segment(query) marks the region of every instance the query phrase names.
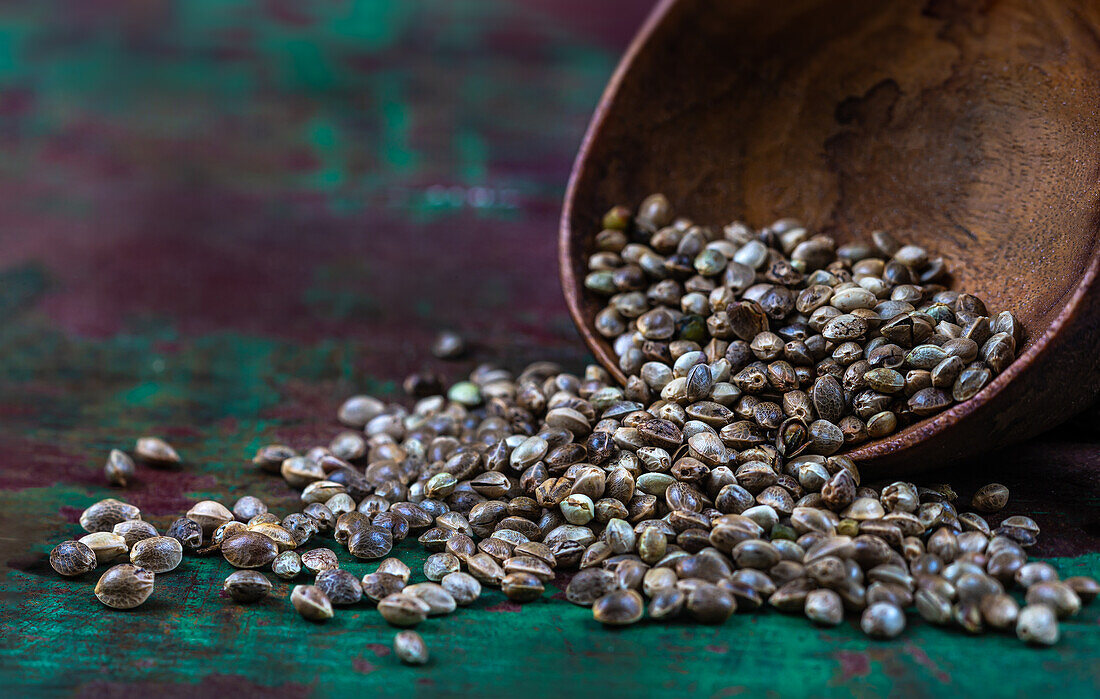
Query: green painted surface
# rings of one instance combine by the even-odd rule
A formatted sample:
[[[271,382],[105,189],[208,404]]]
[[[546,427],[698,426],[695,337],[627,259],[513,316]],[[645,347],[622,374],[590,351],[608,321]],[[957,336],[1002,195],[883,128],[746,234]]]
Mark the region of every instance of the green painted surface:
[[[12,652],[43,659],[20,665],[23,686],[69,688],[72,678],[55,676],[59,648],[81,649],[65,663],[86,682],[140,682],[152,676],[162,683],[201,685],[210,671],[234,675],[249,683],[272,688],[276,693],[340,695],[358,691],[411,696],[560,696],[565,687],[581,696],[646,696],[659,693],[714,697],[737,695],[871,697],[896,692],[903,696],[1035,696],[1056,689],[1059,696],[1095,696],[1098,691],[1095,657],[1070,665],[1057,650],[1032,650],[1003,635],[988,635],[977,639],[916,624],[896,643],[872,643],[847,626],[823,632],[801,620],[776,614],[739,615],[719,629],[685,624],[639,626],[613,632],[601,629],[586,610],[558,600],[544,600],[515,611],[496,609],[505,598],[490,590],[475,605],[418,626],[434,657],[423,669],[400,666],[389,651],[394,633],[368,605],[339,610],[335,618],[320,627],[301,620],[288,604],[289,584],[277,583],[275,596],[258,606],[239,606],[220,596],[220,580],[233,570],[222,560],[189,560],[180,570],[159,580],[154,598],[136,611],[108,614],[90,594],[94,581],[48,584],[66,588],[70,596],[48,595],[56,603],[27,605],[24,618],[6,629]],[[1081,620],[1064,625],[1064,645],[1086,645],[1095,634],[1096,614],[1094,609]],[[1094,557],[1059,569],[1100,573],[1100,558]],[[422,555],[410,551],[402,556],[411,565],[424,561]],[[366,572],[373,567],[347,561],[349,570]]]
[[[327,402],[346,388],[330,344],[310,349],[228,335],[205,340],[172,358],[157,378],[78,382],[62,404],[36,405],[35,416],[49,415],[53,424],[37,426],[29,414],[23,425],[73,458],[77,475],[67,471],[55,484],[0,494],[5,521],[19,524],[20,542],[5,540],[3,549],[24,569],[9,570],[0,585],[0,665],[9,688],[63,693],[76,688],[95,694],[116,683],[150,690],[161,684],[211,692],[223,681],[270,688],[277,694],[343,695],[357,690],[422,696],[481,695],[559,696],[565,684],[581,695],[643,696],[666,692],[672,695],[881,696],[893,691],[916,695],[1027,696],[1060,687],[1059,696],[1093,696],[1100,691],[1100,662],[1096,654],[1100,608],[1094,605],[1063,627],[1063,642],[1055,649],[1035,650],[999,633],[973,638],[956,631],[931,628],[917,620],[897,643],[868,642],[849,621],[836,630],[818,630],[800,619],[769,612],[738,615],[721,627],[646,624],[608,632],[591,620],[589,611],[548,597],[519,609],[491,590],[474,606],[420,626],[434,656],[430,666],[417,669],[400,666],[389,652],[393,632],[367,603],[344,609],[323,626],[302,621],[288,604],[290,584],[277,581],[274,598],[254,607],[235,605],[220,592],[220,583],[233,569],[218,557],[188,558],[179,570],[158,577],[156,592],[147,604],[130,612],[107,611],[91,595],[96,575],[74,581],[58,579],[43,563],[49,544],[77,534],[79,527],[60,518],[118,490],[72,482],[96,478],[106,449],[187,412],[201,428],[172,439],[189,460],[183,473],[143,470],[132,500],[154,502],[152,521],[164,526],[171,518],[155,493],[161,483],[189,498],[215,497],[226,502],[246,493],[259,493],[282,513],[294,506],[293,495],[277,478],[256,473],[246,459],[258,446],[279,437],[290,421],[264,417],[286,400],[290,380],[316,382]],[[1063,574],[1100,575],[1100,554],[1051,559]],[[58,360],[46,349],[20,358],[30,386]],[[129,342],[95,343],[107,364],[129,361]],[[403,543],[399,555],[418,572],[426,555],[411,542]],[[305,418],[321,437],[339,430],[321,414]],[[347,568],[360,576],[375,568],[338,550]]]

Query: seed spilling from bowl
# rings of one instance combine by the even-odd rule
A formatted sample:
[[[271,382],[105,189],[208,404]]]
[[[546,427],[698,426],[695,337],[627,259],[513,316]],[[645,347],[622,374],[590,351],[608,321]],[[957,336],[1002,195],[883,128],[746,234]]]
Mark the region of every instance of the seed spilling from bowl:
[[[601,319],[630,379],[623,387],[598,365],[576,376],[549,362],[534,363],[518,374],[486,364],[449,388],[407,379],[412,407],[360,394],[338,407],[332,440],[300,451],[280,443],[262,446],[252,462],[300,493],[300,511],[280,516],[254,496],[239,497],[232,510],[216,500],[200,501],[159,536],[137,508],[114,498],[92,504],[80,518],[88,537],[55,547],[50,563],[62,576],[78,576],[128,550],[134,565],[117,565],[102,576],[95,593],[109,607],[132,608],[152,595],[154,574],[171,574],[185,555],[218,551],[234,571],[223,587],[239,603],[267,598],[273,582],[256,569],[269,566],[280,581],[314,575],[314,584],[294,586],[289,603],[305,620],[324,621],[347,608],[369,603],[393,627],[411,627],[477,603],[488,586],[516,603],[553,602],[544,591],[566,573],[565,598],[608,627],[681,619],[720,625],[740,613],[768,607],[832,628],[849,616],[872,639],[891,639],[906,633],[909,608],[928,624],[960,627],[969,633],[1012,632],[1029,644],[1052,645],[1060,629],[1100,593],[1097,581],[1079,575],[1062,581],[1053,565],[1027,561],[1040,529],[1030,517],[998,515],[1010,500],[1007,487],[993,482],[963,501],[949,486],[899,482],[870,487],[842,447],[880,436],[973,395],[1011,360],[1022,333],[1010,312],[991,316],[978,298],[942,288],[943,263],[878,231],[867,245],[840,246],[785,219],[759,232],[734,223],[719,234],[671,217],[667,201],[655,194],[634,215],[617,206],[604,219],[587,286],[609,300]],[[427,643],[413,630],[395,637],[395,654],[409,665],[427,662]],[[390,554],[413,539],[430,554],[418,572]]]

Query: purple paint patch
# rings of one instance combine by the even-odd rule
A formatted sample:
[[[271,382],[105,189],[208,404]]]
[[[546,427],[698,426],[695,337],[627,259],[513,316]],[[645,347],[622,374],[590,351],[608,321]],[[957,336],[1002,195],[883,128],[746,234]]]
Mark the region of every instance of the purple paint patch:
[[[0,443],[0,453],[5,454],[5,461],[12,464],[19,464],[23,467],[5,470],[4,489],[12,492],[27,488],[40,487],[61,483],[65,484],[104,485],[102,473],[98,468],[90,467],[85,456],[71,453],[53,444],[34,442],[22,439],[2,439]]]
[[[951,679],[949,675],[940,668],[928,655],[924,650],[908,641],[904,646],[904,651],[920,665],[930,671],[937,680],[943,683],[949,683]]]
[[[841,651],[836,654],[840,663],[841,679],[843,682],[847,682],[854,678],[861,677],[867,677],[870,673],[870,660],[867,654],[849,651]]]
[[[301,7],[297,3],[286,0],[266,0],[263,4],[267,15],[278,22],[289,26],[300,27],[310,26],[314,20],[307,14],[301,11]]]
[[[0,117],[17,117],[22,116],[30,112],[35,105],[34,93],[31,90],[23,88],[12,88],[0,91]]]
[[[284,157],[283,163],[286,169],[291,172],[297,174],[302,174],[312,172],[321,166],[321,161],[316,155],[309,151],[302,148],[293,148],[288,151]]]
[[[161,437],[175,443],[185,440],[198,440],[204,438],[204,431],[194,426],[174,425],[161,427],[155,430]]]
[[[368,674],[373,672],[378,669],[376,665],[362,658],[356,658],[352,660],[352,666],[355,671],[364,674]]]
[[[196,696],[262,696],[274,699],[288,699],[310,696],[310,688],[300,683],[289,683],[268,687],[255,683],[240,675],[208,674],[195,684],[176,684],[156,682],[139,682],[127,683],[103,681],[94,681],[79,686],[75,692],[75,696],[104,697],[111,699],[129,699],[136,696],[155,696],[159,699],[184,699]]]
[[[182,515],[196,500],[193,493],[218,489],[218,481],[213,475],[192,473],[185,470],[174,471],[166,470],[143,469],[139,471],[137,480],[134,485],[122,491],[121,498],[139,507],[143,513],[156,516]]]
[[[374,653],[376,657],[387,657],[393,652],[389,647],[383,644],[371,643],[365,645],[366,648]]]
[[[519,612],[522,610],[522,606],[516,602],[508,601],[504,601],[500,603],[486,608],[485,611],[490,612]]]
[[[522,4],[535,11],[546,15],[554,21],[567,27],[573,32],[598,41],[613,50],[618,50],[626,46],[645,18],[652,7],[652,3],[625,3],[617,5],[614,11],[608,12],[593,11],[594,6],[586,0],[522,0]]]
[[[572,580],[573,574],[568,574],[563,571],[557,571],[552,585],[558,590],[551,597],[551,599],[560,600],[566,599],[565,591],[570,581]]]

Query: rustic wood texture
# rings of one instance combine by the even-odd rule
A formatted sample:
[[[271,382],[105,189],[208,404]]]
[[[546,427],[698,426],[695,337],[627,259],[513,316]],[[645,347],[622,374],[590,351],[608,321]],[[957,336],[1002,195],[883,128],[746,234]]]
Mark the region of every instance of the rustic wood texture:
[[[903,473],[943,465],[1046,430],[1084,408],[1100,391],[1100,153],[1095,147],[1100,119],[1100,6],[1093,2],[939,2],[820,0],[765,2],[754,0],[668,0],[659,4],[628,52],[602,98],[574,168],[561,223],[561,270],[566,296],[581,333],[601,363],[623,380],[609,343],[591,329],[600,301],[583,290],[584,267],[603,212],[616,203],[635,205],[649,192],[664,191],[677,210],[703,223],[721,224],[739,218],[757,226],[792,215],[844,242],[883,227],[944,257],[958,287],[976,292],[994,308],[1016,312],[1028,334],[1016,362],[973,399],[850,453],[872,474]]]
[[[47,565],[53,544],[79,534],[79,511],[103,497],[125,497],[161,529],[198,499],[260,495],[281,516],[300,508],[298,494],[248,461],[260,445],[278,440],[305,449],[340,432],[332,417],[344,397],[361,391],[401,401],[400,379],[421,367],[457,380],[482,360],[516,367],[549,357],[578,372],[589,358],[571,323],[556,279],[555,226],[570,162],[602,86],[650,6],[627,0],[431,0],[311,2],[280,0],[143,0],[139,2],[0,2],[0,518],[0,696],[180,697],[610,697],[1095,696],[1100,693],[1100,605],[1065,623],[1059,646],[1037,652],[1000,633],[977,638],[912,621],[897,643],[870,642],[851,620],[829,631],[777,613],[739,614],[721,628],[647,623],[616,632],[598,628],[588,610],[560,601],[561,579],[539,601],[521,608],[491,590],[474,606],[420,625],[434,659],[422,669],[401,666],[390,651],[394,632],[368,603],[344,609],[323,626],[304,622],[289,605],[290,583],[276,580],[272,599],[251,607],[234,604],[220,589],[231,568],[218,557],[187,557],[176,571],[158,576],[151,600],[129,613],[108,611],[91,595],[97,575],[61,580]],[[963,496],[994,479],[1013,491],[1007,513],[1033,512],[1044,533],[1034,552],[1066,574],[1100,574],[1100,412],[1041,437],[927,479],[950,482]],[[162,435],[180,450],[185,464],[168,471],[139,466],[135,482],[124,491],[106,486],[101,470],[108,452],[144,434]],[[475,344],[469,358],[449,363],[432,359],[427,346],[441,325],[462,329]],[[417,570],[425,553],[408,540],[395,553]],[[375,568],[340,551],[341,564],[359,576]]]

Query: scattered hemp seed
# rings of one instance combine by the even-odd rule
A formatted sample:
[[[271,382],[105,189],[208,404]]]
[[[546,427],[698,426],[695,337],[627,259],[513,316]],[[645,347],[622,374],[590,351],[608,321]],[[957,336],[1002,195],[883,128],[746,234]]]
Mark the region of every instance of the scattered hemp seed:
[[[101,576],[94,589],[95,596],[106,606],[121,610],[134,608],[144,603],[153,592],[154,584],[154,576],[152,572],[130,564],[119,564],[109,569]]]
[[[441,359],[456,359],[462,357],[466,351],[466,342],[460,334],[452,331],[445,331],[438,334],[431,347],[432,354]]]
[[[262,574],[254,570],[238,570],[227,577],[224,582],[223,588],[231,597],[234,601],[247,604],[259,601],[268,595],[272,589],[272,583]]]
[[[60,543],[51,551],[49,559],[51,567],[60,575],[67,577],[76,577],[90,572],[96,568],[97,564],[96,554],[86,545],[77,541],[70,540]]]
[[[175,449],[162,439],[155,437],[148,436],[137,439],[134,452],[137,459],[154,466],[174,466],[180,464],[182,459]]]
[[[425,665],[429,659],[428,648],[420,634],[411,630],[399,631],[395,636],[393,644],[395,654],[401,662],[410,665]]]
[[[296,585],[292,591],[291,596],[291,602],[296,611],[304,618],[310,621],[319,622],[325,621],[333,616],[333,611],[331,603],[323,591],[312,585]]]
[[[132,481],[135,473],[135,465],[132,459],[124,452],[114,448],[109,454],[104,470],[104,474],[109,484],[124,488]]]

